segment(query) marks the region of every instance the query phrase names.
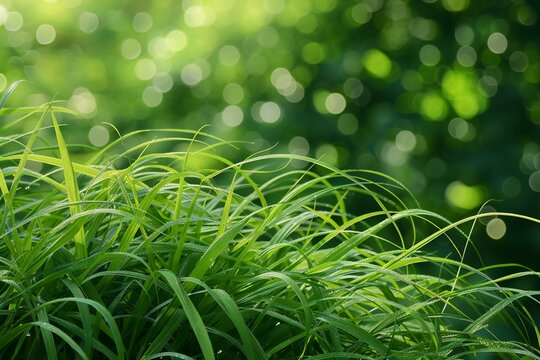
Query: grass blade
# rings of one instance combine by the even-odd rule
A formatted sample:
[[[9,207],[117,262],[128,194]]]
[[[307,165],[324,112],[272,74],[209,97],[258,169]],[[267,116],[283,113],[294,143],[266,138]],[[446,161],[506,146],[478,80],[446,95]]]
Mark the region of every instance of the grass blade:
[[[61,160],[64,173],[64,177],[68,200],[71,205],[70,210],[71,215],[74,216],[80,212],[79,197],[79,191],[77,182],[66,144],[63,137],[57,120],[54,112],[51,112],[52,119]],[[80,259],[86,258],[88,256],[87,251],[86,240],[84,230],[84,225],[80,225],[80,228],[74,238],[75,244],[75,250],[76,256]]]
[[[186,292],[180,285],[177,278],[172,272],[165,270],[160,270],[159,274],[164,277],[168,284],[174,292],[177,298],[180,302],[184,310],[193,331],[198,341],[205,360],[215,360],[214,351],[207,330],[199,313]]]

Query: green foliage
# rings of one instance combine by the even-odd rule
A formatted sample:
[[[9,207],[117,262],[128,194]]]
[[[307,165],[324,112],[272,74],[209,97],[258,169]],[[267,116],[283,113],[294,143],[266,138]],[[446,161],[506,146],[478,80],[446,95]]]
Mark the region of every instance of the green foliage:
[[[76,142],[105,147],[116,133],[102,123],[110,122],[124,133],[142,128],[172,128],[197,129],[211,124],[211,132],[223,138],[244,140],[251,143],[236,159],[275,145],[278,151],[320,158],[341,168],[368,168],[392,175],[413,190],[423,203],[450,216],[465,216],[477,212],[480,205],[494,199],[489,205],[529,214],[540,214],[540,100],[537,93],[540,82],[539,8],[536,0],[269,0],[175,0],[115,2],[83,0],[38,0],[3,0],[0,9],[0,90],[4,91],[13,81],[26,80],[9,98],[15,105],[36,106],[50,100],[49,93],[68,101],[66,106],[83,114],[87,120],[64,130]],[[506,236],[497,242],[484,230],[482,252],[497,259],[502,254],[511,261],[525,260],[529,266],[537,266],[525,253],[540,251],[538,243],[529,240],[520,252]],[[517,229],[521,238],[534,238],[535,229],[524,224]],[[466,207],[462,199],[473,193],[473,198]],[[21,125],[20,132],[32,131]]]
[[[240,146],[200,131],[168,129],[127,133],[90,157],[73,157],[79,148],[63,140],[63,130],[75,125],[62,126],[63,109],[50,104],[18,114],[11,124],[37,116],[38,126],[28,133],[1,137],[0,300],[0,358],[74,358],[287,359],[359,359],[480,358],[487,352],[505,359],[539,358],[538,311],[540,291],[515,288],[512,284],[539,277],[539,273],[514,265],[474,268],[465,262],[471,252],[477,220],[497,216],[539,224],[540,220],[515,214],[484,213],[455,222],[419,207],[408,191],[394,179],[374,171],[342,171],[321,161],[298,155],[282,155],[269,151],[254,154],[236,163],[222,155]],[[174,144],[177,150],[164,152],[158,149]],[[445,244],[451,252],[439,253]],[[2,109],[3,114],[17,112],[11,109]]]

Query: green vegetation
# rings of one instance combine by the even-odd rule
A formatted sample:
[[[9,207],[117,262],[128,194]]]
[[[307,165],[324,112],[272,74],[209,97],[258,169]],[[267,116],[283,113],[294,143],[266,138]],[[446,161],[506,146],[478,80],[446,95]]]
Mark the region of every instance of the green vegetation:
[[[538,228],[540,213],[540,9],[536,0],[172,0],[119,2],[87,0],[1,0],[0,5],[0,161],[0,358],[220,358],[325,359],[346,358],[407,359],[430,358],[539,358],[540,280]]]
[[[106,146],[116,133],[102,123],[110,122],[123,133],[148,128],[198,129],[210,124],[209,132],[225,139],[243,140],[252,143],[236,154],[236,160],[275,145],[277,152],[311,156],[342,168],[366,168],[390,174],[411,189],[423,204],[454,219],[475,214],[483,203],[491,200],[488,211],[498,210],[540,215],[540,44],[537,36],[540,32],[538,0],[172,0],[119,2],[87,0],[1,0],[0,11],[0,92],[16,80],[26,80],[10,98],[10,106],[38,106],[54,98],[67,100],[66,106],[83,114],[87,121],[63,130],[75,142]],[[539,271],[538,260],[526,255],[540,252],[540,243],[535,241],[537,229],[524,223],[513,229],[513,222],[504,220],[510,232],[527,241],[516,247],[514,239],[503,235],[498,242],[486,233],[486,224],[480,222],[479,243],[483,256],[494,261],[524,262]],[[18,132],[32,131],[22,125]]]
[[[376,171],[342,171],[323,162],[298,155],[281,155],[272,150],[253,154],[238,162],[229,161],[227,155],[245,144],[225,141],[199,130],[140,130],[115,138],[104,148],[91,151],[84,145],[70,145],[62,133],[79,123],[66,123],[71,111],[52,103],[36,108],[0,110],[3,119],[0,142],[0,357],[4,359],[60,358],[227,359],[437,359],[483,358],[490,353],[505,359],[539,359],[540,334],[537,323],[540,291],[514,288],[540,273],[512,264],[473,268],[464,261],[475,253],[474,241],[479,219],[515,219],[538,226],[539,219],[505,213],[483,213],[454,222],[420,207],[410,193],[397,181]],[[4,135],[23,123],[32,123],[34,130],[19,134]],[[465,2],[446,1],[456,6]]]

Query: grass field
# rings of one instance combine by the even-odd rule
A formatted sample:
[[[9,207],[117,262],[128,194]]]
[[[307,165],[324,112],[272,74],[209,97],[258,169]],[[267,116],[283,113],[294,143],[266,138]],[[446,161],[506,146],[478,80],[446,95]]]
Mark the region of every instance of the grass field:
[[[538,318],[540,291],[510,286],[540,274],[517,265],[494,265],[477,268],[467,265],[466,258],[476,257],[474,243],[480,217],[512,217],[540,224],[540,220],[518,214],[484,213],[454,222],[421,207],[399,182],[380,173],[356,170],[342,171],[315,159],[266,151],[232,163],[226,155],[243,145],[225,141],[201,131],[177,130],[145,130],[120,136],[101,150],[65,143],[62,130],[77,123],[59,120],[69,118],[68,111],[53,103],[30,109],[1,109],[0,161],[0,359],[102,359],[466,359],[471,358],[540,359]],[[12,134],[12,128],[31,123],[34,130]],[[163,144],[178,151],[162,152]]]

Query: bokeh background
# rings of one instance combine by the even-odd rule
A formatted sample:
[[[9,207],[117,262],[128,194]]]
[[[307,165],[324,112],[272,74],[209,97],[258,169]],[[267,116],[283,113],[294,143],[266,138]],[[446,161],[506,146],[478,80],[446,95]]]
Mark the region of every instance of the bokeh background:
[[[76,0],[0,0],[0,92],[17,80],[26,80],[9,97],[7,106],[35,106],[54,99],[66,99],[66,105],[84,115],[65,129],[75,141],[101,148],[117,136],[108,122],[123,132],[145,128],[202,128],[225,139],[246,141],[240,156],[274,146],[273,152],[288,152],[316,157],[340,167],[380,170],[397,178],[412,190],[424,208],[438,211],[453,220],[478,212],[487,200],[486,210],[498,209],[540,217],[540,3],[536,0],[217,0],[102,1]],[[486,262],[518,262],[540,270],[540,236],[537,225],[503,218],[493,218],[476,225],[475,240]]]

